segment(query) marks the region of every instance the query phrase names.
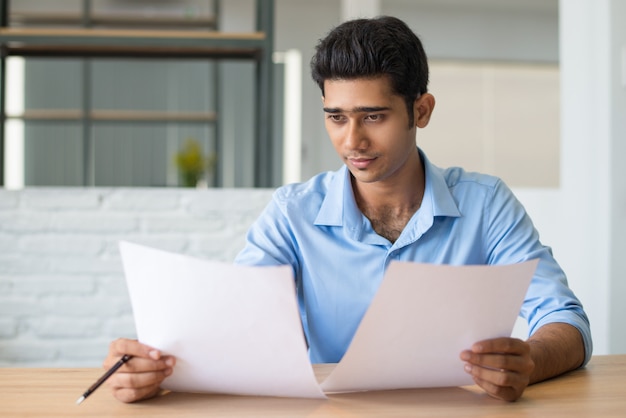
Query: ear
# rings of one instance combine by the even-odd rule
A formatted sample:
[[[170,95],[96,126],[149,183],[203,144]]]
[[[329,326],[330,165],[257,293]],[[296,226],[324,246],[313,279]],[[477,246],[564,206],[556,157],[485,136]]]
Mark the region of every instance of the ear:
[[[414,114],[415,125],[419,128],[423,128],[427,126],[435,106],[435,99],[433,95],[429,93],[423,93],[419,98],[415,100],[413,108]]]

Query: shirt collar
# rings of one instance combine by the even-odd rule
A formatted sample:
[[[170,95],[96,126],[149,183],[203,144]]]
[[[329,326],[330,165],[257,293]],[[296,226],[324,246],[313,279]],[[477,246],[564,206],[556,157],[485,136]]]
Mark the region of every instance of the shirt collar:
[[[444,170],[432,164],[422,150],[418,148],[418,150],[425,168],[426,180],[424,196],[421,207],[430,206],[433,216],[442,216],[459,217],[461,214],[451,192],[444,175]]]
[[[325,196],[315,221],[315,225],[339,226],[343,225],[344,212],[348,212],[348,218],[357,218],[360,212],[356,204],[353,193],[350,178],[350,173],[344,164],[337,172],[335,172],[331,181],[328,186],[328,191]]]
[[[362,215],[355,201],[350,178],[350,172],[344,164],[335,174],[329,185],[327,193],[323,201],[315,221],[315,225],[338,226],[345,226],[355,231],[359,230],[363,227]],[[428,223],[432,224],[432,219],[437,216],[446,216],[457,217],[461,215],[448,186],[442,169],[433,165],[422,151],[418,148],[425,170],[425,189],[421,207],[417,214],[421,220],[419,224],[425,221],[424,217],[430,218]]]

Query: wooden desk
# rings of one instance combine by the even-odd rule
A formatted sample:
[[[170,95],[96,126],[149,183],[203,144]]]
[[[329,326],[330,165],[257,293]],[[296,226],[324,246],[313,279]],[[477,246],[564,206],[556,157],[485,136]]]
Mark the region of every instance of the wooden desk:
[[[99,369],[0,369],[0,417],[73,417],[78,416],[101,417],[332,417],[601,417],[626,417],[626,355],[594,356],[586,369],[577,370],[561,377],[529,387],[520,401],[509,403],[490,398],[477,387],[422,389],[371,392],[331,395],[328,400],[318,400],[177,393],[172,393],[150,400],[133,404],[124,404],[113,399],[108,389],[103,387],[78,406],[74,402],[103,372]],[[332,369],[332,365],[320,365],[315,367],[318,377],[323,377]]]

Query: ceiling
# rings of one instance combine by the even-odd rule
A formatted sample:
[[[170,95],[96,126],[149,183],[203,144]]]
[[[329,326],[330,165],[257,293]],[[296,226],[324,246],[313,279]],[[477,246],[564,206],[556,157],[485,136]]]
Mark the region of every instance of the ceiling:
[[[499,10],[509,12],[525,12],[558,15],[558,8],[559,0],[384,0],[382,1],[401,3],[408,5],[438,8],[451,8],[471,10],[483,10],[487,9],[493,11]]]

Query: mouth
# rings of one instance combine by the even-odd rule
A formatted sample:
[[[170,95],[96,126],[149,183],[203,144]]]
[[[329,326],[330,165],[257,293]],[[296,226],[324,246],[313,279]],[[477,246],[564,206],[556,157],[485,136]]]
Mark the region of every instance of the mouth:
[[[365,169],[371,165],[376,159],[376,157],[347,157],[347,162],[348,160],[349,164],[358,169]]]

